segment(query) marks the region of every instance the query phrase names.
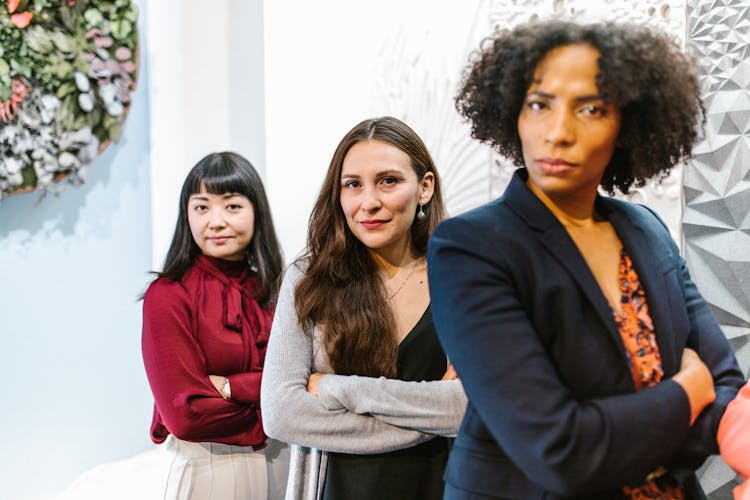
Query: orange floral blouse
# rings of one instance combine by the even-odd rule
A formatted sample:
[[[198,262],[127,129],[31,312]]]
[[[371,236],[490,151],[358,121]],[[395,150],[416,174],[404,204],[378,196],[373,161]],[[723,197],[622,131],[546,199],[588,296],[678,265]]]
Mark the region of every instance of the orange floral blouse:
[[[613,312],[626,352],[636,390],[652,386],[660,382],[664,375],[659,351],[645,294],[631,260],[623,248],[621,253],[618,276],[621,295],[621,313]],[[659,469],[651,474],[644,485],[637,487],[623,487],[624,498],[638,500],[648,499],[680,500],[685,498],[683,489],[670,477],[664,475],[665,469]]]

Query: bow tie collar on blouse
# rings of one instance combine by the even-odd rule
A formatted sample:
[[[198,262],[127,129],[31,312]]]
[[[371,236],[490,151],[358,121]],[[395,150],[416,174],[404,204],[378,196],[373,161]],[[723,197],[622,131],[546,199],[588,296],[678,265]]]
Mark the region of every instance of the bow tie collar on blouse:
[[[223,285],[221,295],[223,324],[228,328],[238,332],[242,332],[243,315],[243,293],[252,299],[248,292],[255,290],[255,278],[251,275],[251,271],[246,261],[230,261],[206,256],[201,254],[197,259],[195,265],[215,278]],[[256,300],[250,300],[251,307],[259,310],[247,311],[249,317],[255,316],[261,312]]]

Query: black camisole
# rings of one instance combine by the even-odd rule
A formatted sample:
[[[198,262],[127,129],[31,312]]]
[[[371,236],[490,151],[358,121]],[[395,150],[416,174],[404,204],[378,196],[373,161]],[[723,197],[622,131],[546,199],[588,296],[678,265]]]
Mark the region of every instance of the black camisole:
[[[452,440],[444,437],[436,437],[431,440],[409,448],[381,454],[359,455],[339,453],[329,453],[322,500],[441,500],[443,496],[443,483],[442,479]],[[446,355],[439,344],[429,305],[420,319],[399,345],[397,361],[397,378],[406,381],[440,380],[447,369]]]

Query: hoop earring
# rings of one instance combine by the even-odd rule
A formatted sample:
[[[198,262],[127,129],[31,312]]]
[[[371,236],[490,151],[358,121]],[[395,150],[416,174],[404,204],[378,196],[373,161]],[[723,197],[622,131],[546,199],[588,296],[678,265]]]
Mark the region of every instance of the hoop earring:
[[[419,205],[419,209],[416,215],[417,220],[420,221],[420,222],[425,220],[426,216],[425,212],[423,210],[423,205],[421,202]]]

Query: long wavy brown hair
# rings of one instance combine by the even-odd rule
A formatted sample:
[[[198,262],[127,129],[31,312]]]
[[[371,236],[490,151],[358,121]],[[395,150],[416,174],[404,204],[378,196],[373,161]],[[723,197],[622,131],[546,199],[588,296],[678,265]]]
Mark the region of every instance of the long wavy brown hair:
[[[395,377],[398,346],[395,333],[395,319],[387,302],[387,293],[376,264],[367,247],[358,240],[349,229],[340,202],[342,164],[350,148],[361,141],[378,140],[390,144],[407,154],[420,182],[428,171],[434,174],[434,193],[430,202],[422,207],[426,216],[423,221],[415,220],[411,227],[412,250],[416,256],[425,256],[429,234],[444,216],[444,210],[439,177],[432,159],[425,145],[416,133],[402,121],[392,117],[381,117],[361,121],[346,134],[336,149],[309,221],[306,251],[296,260],[305,271],[295,289],[295,305],[297,314],[306,334],[311,335],[315,325],[322,331],[322,343],[334,371],[339,374]]]

